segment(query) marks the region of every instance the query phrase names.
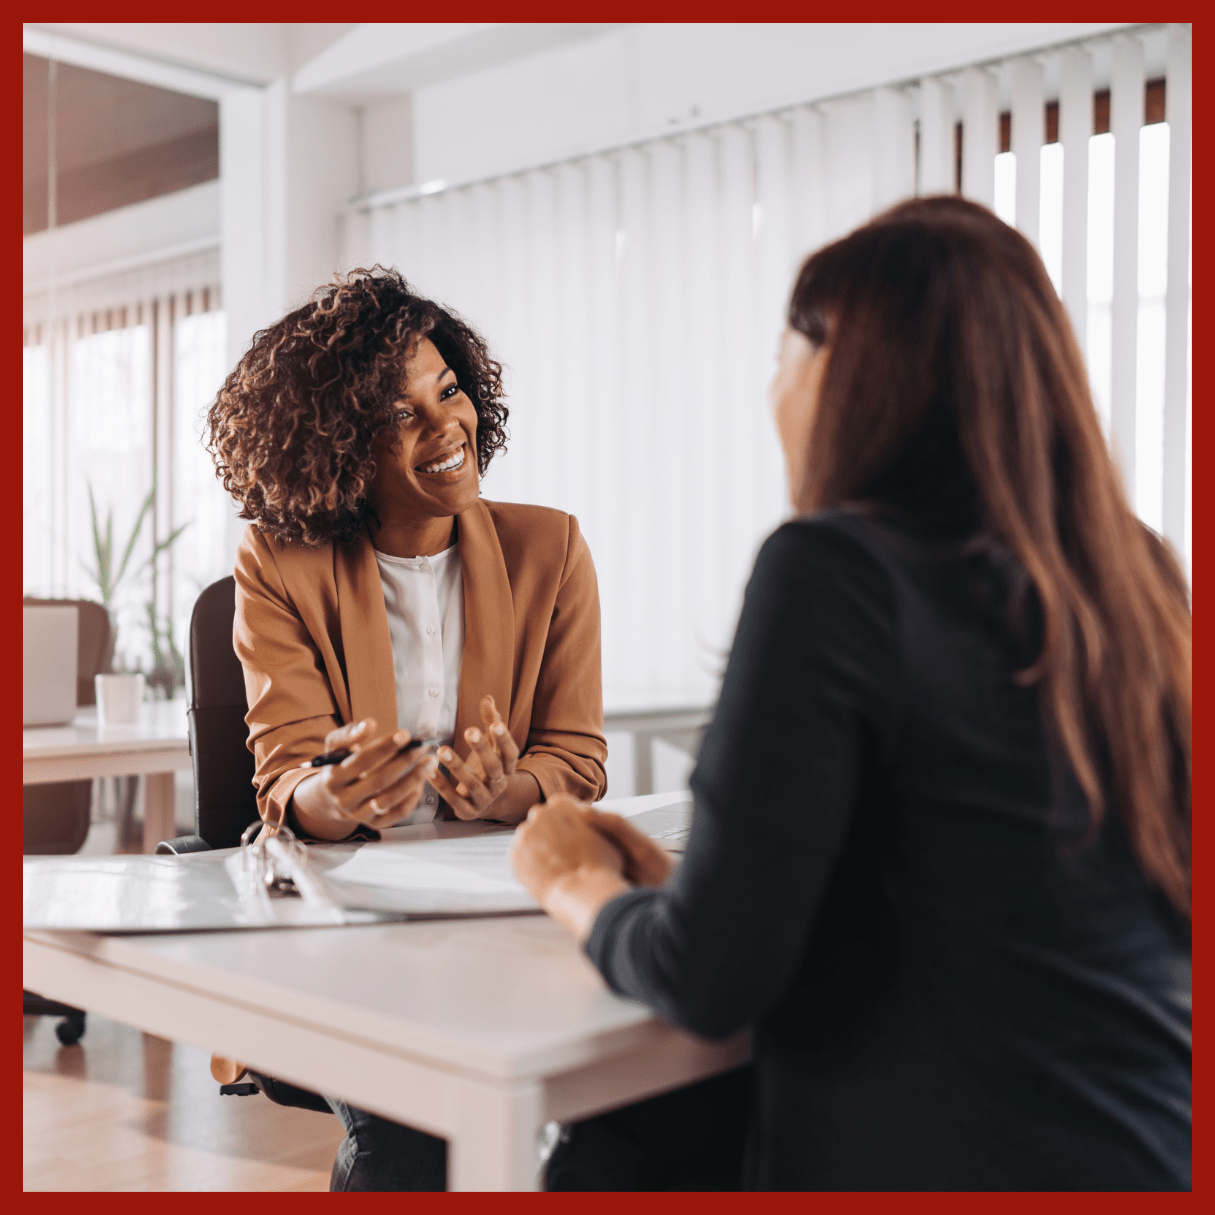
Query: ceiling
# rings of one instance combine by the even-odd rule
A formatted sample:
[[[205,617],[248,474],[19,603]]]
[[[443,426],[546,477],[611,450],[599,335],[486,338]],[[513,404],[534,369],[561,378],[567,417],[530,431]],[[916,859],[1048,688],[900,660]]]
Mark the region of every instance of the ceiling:
[[[28,23],[23,27],[25,50],[98,69],[114,71],[163,85],[176,71],[180,89],[214,97],[242,84],[265,85],[278,78],[290,77],[293,90],[360,104],[407,93],[416,88],[463,76],[622,28],[621,23]]]

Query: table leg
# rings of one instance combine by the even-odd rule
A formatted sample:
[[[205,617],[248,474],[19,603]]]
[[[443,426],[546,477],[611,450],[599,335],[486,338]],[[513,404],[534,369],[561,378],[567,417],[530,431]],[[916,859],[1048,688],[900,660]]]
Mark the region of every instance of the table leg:
[[[160,773],[150,773],[145,776],[145,791],[143,849],[144,853],[154,853],[157,845],[162,840],[176,837],[174,808],[175,796],[173,772]]]
[[[541,1087],[532,1081],[502,1088],[460,1080],[454,1098],[455,1127],[448,1139],[448,1189],[456,1191],[528,1191],[537,1189],[538,1136],[543,1120],[543,1101]]]
[[[633,733],[634,761],[634,796],[648,795],[653,792],[653,734],[639,730]]]

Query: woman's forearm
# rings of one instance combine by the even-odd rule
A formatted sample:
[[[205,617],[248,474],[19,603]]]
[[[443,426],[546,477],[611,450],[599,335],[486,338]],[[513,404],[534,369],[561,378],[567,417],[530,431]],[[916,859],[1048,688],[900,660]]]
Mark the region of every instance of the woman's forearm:
[[[507,788],[495,801],[484,815],[485,818],[513,825],[522,821],[531,807],[544,799],[544,795],[536,778],[529,772],[517,770],[507,778]]]
[[[315,773],[299,783],[293,792],[288,808],[303,836],[315,839],[334,841],[346,839],[360,825],[348,818],[326,810],[325,799],[321,796],[320,773]]]
[[[554,883],[545,895],[542,905],[549,915],[567,928],[582,945],[586,941],[602,908],[621,894],[633,889],[633,885],[620,875],[609,870],[608,869],[580,869]]]

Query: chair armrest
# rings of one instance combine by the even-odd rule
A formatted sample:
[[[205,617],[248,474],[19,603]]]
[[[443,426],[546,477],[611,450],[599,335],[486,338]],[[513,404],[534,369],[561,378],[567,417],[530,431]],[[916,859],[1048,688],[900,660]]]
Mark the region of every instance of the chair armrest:
[[[163,840],[158,843],[155,851],[157,855],[180,855],[188,853],[212,850],[212,846],[199,835],[194,834],[167,840]]]

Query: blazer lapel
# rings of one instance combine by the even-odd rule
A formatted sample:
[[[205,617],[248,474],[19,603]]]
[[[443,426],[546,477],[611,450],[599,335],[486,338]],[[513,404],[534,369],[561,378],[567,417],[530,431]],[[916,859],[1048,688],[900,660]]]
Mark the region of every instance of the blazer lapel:
[[[483,728],[479,705],[484,695],[492,695],[504,721],[510,722],[514,643],[513,597],[504,559],[491,514],[481,499],[459,517],[458,542],[463,582],[465,640],[462,659],[454,749],[464,758],[470,749],[463,736],[468,726]],[[522,749],[526,740],[515,739]]]
[[[350,699],[351,722],[374,717],[380,733],[395,730],[398,726],[394,661],[379,569],[370,539],[365,530],[349,545],[334,545],[334,561],[340,626]]]

